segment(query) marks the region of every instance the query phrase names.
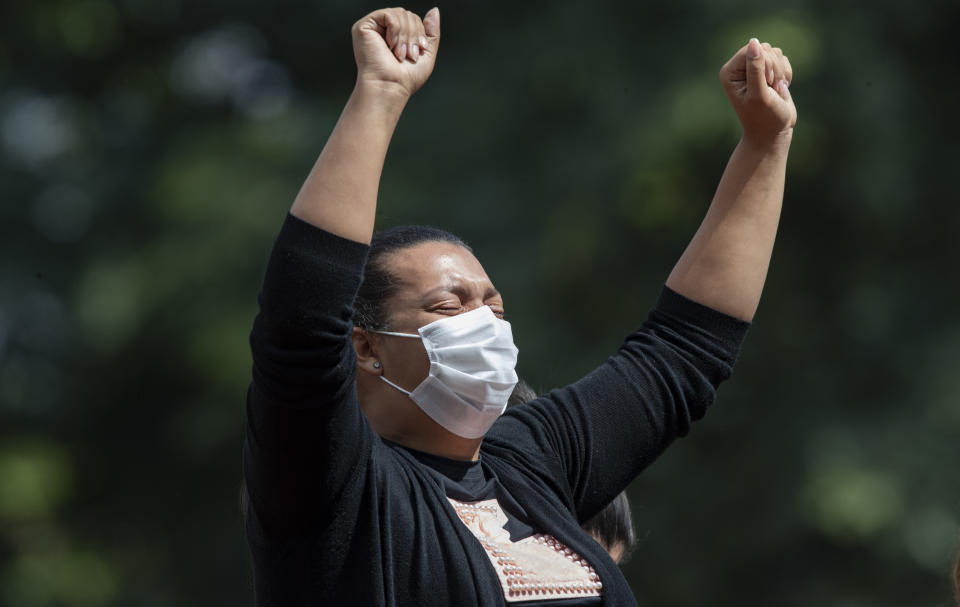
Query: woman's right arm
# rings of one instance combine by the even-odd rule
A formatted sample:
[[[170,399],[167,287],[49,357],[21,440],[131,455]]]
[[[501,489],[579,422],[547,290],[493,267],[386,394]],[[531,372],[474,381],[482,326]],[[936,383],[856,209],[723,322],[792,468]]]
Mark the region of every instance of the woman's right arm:
[[[403,108],[410,97],[428,78],[433,69],[440,38],[439,11],[435,8],[426,14],[423,21],[413,13],[400,9],[385,9],[373,12],[356,23],[351,30],[358,71],[356,86],[332,134],[295,200],[291,213],[302,220],[339,236],[363,243],[369,243],[373,232],[378,187],[389,142]]]
[[[424,22],[404,9],[387,9],[374,12],[355,23],[352,31],[358,70],[357,85],[324,149],[300,191],[273,247],[259,299],[260,307],[250,338],[254,376],[248,394],[244,470],[251,515],[247,524],[272,534],[286,535],[307,525],[335,502],[347,507],[363,458],[369,455],[374,436],[357,406],[355,390],[356,359],[351,342],[353,303],[360,282],[373,229],[378,186],[389,141],[406,101],[431,73],[439,39],[439,12],[428,12]]]

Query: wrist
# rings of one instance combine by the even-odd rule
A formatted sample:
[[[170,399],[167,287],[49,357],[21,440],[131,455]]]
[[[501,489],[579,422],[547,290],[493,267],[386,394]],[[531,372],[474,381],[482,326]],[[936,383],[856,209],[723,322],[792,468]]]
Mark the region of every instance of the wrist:
[[[403,86],[398,83],[375,80],[370,80],[358,78],[351,96],[351,102],[356,102],[397,116],[401,113],[410,97],[410,95]]]
[[[791,127],[772,135],[757,136],[744,130],[741,139],[741,143],[753,151],[768,154],[788,153],[793,134],[793,127]]]

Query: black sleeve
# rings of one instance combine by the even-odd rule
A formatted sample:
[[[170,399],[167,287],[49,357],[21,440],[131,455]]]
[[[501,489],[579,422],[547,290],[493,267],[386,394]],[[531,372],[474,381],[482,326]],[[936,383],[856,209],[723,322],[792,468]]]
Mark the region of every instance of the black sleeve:
[[[578,518],[584,522],[609,503],[622,490],[676,438],[687,434],[692,421],[699,420],[714,401],[718,385],[730,376],[749,323],[717,312],[664,287],[646,322],[624,342],[617,353],[583,379],[508,411],[493,429],[490,437],[508,444],[525,445],[561,462]]]
[[[370,456],[374,434],[357,406],[355,382],[356,360],[351,340],[353,303],[361,278],[369,246],[333,235],[288,214],[272,251],[259,299],[260,307],[250,337],[253,365],[252,381],[247,394],[247,420],[244,453],[244,475],[252,511],[262,529],[280,532],[294,531],[319,518],[351,481],[356,467]]]

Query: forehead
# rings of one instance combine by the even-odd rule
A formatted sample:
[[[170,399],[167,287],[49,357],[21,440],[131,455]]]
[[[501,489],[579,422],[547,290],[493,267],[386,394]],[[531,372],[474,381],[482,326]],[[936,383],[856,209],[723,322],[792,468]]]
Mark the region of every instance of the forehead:
[[[392,273],[402,281],[405,287],[406,295],[417,297],[439,288],[458,288],[487,291],[492,290],[493,286],[483,267],[473,254],[462,246],[446,242],[425,242],[390,253],[387,263]]]

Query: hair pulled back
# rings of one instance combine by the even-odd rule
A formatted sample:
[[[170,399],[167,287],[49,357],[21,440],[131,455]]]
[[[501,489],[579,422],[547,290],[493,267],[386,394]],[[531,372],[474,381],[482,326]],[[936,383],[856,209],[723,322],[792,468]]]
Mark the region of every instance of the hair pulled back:
[[[407,225],[394,227],[375,233],[371,241],[363,278],[354,303],[354,323],[357,327],[374,330],[386,330],[390,328],[386,316],[386,303],[399,289],[402,280],[389,270],[388,259],[392,253],[427,242],[446,242],[461,246],[472,253],[471,247],[454,234],[432,226]]]

